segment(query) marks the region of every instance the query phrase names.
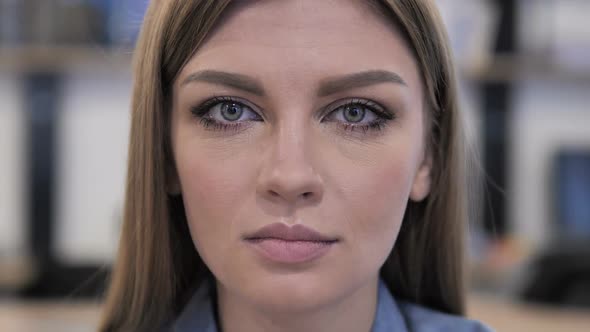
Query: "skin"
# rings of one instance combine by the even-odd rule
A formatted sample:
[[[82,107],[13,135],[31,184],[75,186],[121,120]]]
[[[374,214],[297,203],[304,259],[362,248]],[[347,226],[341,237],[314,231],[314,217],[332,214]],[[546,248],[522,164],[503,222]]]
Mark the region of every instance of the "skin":
[[[223,331],[370,331],[375,314],[379,270],[394,246],[408,200],[420,201],[427,196],[430,188],[430,158],[425,153],[425,120],[422,85],[415,60],[394,26],[359,1],[245,1],[224,14],[219,25],[182,70],[174,84],[171,135],[175,169],[170,185],[170,193],[182,193],[192,239],[199,253],[217,280],[220,318]],[[339,240],[324,257],[302,264],[277,264],[264,259],[242,240],[244,235],[275,222],[290,224],[300,223]],[[231,96],[251,107],[242,109],[238,129],[220,130],[205,128],[192,109],[215,96]],[[345,130],[346,125],[356,124],[344,115],[346,109],[336,107],[354,98],[371,100],[396,115],[381,131]],[[404,84],[389,81],[331,92],[321,86],[335,78],[368,70],[384,70],[398,74]],[[203,70],[214,70],[249,76],[257,80],[264,96],[197,76]],[[210,115],[219,122],[231,123],[218,106],[210,109]],[[366,109],[361,125],[374,120],[372,111]]]

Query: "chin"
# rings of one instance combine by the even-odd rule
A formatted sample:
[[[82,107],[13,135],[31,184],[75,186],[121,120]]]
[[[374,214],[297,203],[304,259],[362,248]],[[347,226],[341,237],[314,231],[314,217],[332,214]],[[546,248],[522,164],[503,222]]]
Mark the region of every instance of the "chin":
[[[260,291],[253,294],[253,299],[256,304],[267,311],[279,313],[304,313],[316,310],[333,302],[338,296],[334,293],[335,289],[329,289],[329,285],[319,285],[316,287],[309,285],[307,287],[295,286],[288,288],[284,288],[266,287]]]
[[[250,302],[266,311],[277,312],[305,312],[317,309],[332,302],[339,297],[339,290],[341,285],[335,284],[333,278],[316,271],[293,272],[271,273],[266,271],[261,274],[252,274],[253,280],[249,282],[247,287],[237,290],[245,296]]]

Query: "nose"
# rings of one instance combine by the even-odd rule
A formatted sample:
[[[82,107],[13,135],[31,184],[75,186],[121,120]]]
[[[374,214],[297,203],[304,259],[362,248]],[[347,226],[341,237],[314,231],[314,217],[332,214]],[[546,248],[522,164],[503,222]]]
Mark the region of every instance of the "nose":
[[[324,186],[320,177],[309,158],[312,153],[309,147],[313,142],[305,137],[304,131],[282,127],[278,130],[278,134],[273,138],[262,167],[258,182],[258,193],[268,200],[292,206],[306,205],[319,202],[323,195]]]

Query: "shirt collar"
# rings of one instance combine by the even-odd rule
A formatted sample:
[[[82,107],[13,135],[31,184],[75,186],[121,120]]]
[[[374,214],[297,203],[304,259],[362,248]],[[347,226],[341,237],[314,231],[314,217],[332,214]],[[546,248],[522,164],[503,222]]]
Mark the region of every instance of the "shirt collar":
[[[394,331],[407,332],[408,330],[404,318],[393,296],[384,281],[379,279],[378,300],[377,308],[375,318],[371,332],[385,332]]]
[[[193,331],[214,332],[218,331],[216,325],[211,297],[210,283],[205,279],[197,290],[176,320],[173,326],[172,332],[189,332]]]
[[[213,332],[218,332],[214,316],[213,303],[211,298],[210,285],[208,282],[203,282],[176,320],[173,326],[172,332],[188,332],[192,331]],[[376,313],[373,325],[371,332],[381,332],[396,331],[405,332],[408,330],[401,312],[393,296],[387,287],[384,281],[380,279],[378,289],[378,301]]]

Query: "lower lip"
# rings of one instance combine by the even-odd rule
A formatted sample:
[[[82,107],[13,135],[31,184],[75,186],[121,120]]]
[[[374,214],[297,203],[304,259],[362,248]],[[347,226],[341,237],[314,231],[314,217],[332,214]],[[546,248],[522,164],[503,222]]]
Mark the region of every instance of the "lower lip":
[[[309,262],[327,254],[328,252],[336,242],[297,241],[289,241],[278,239],[259,239],[255,240],[248,240],[247,242],[251,245],[264,257],[274,262],[292,264]]]

